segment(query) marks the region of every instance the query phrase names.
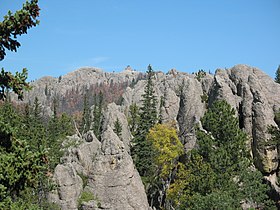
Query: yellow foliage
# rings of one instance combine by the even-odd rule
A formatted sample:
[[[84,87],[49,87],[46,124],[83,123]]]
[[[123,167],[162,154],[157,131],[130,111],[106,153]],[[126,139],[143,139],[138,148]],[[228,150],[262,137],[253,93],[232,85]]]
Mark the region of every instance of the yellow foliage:
[[[190,180],[189,181],[190,171],[187,170],[185,165],[182,163],[178,163],[177,168],[177,178],[174,183],[172,183],[167,191],[167,199],[173,207],[178,207],[185,201],[189,199],[189,196],[190,192],[188,187]]]
[[[183,146],[178,137],[176,131],[176,129],[170,125],[166,124],[156,124],[149,132],[147,136],[147,140],[151,141],[154,147],[157,154],[155,158],[156,165],[157,165],[160,177],[164,179],[168,178],[169,174],[171,173],[173,168],[176,166],[177,158],[181,155],[182,155],[184,151]]]

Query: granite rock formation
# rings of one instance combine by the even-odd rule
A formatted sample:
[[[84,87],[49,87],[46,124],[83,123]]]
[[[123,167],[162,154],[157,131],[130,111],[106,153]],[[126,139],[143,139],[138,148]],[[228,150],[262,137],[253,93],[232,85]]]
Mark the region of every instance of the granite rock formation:
[[[92,133],[87,133],[83,140],[75,137],[77,141],[81,143],[67,150],[66,155],[62,159],[63,163],[57,166],[54,176],[58,186],[57,191],[50,197],[65,209],[77,209],[77,201],[84,190],[94,193],[95,200],[81,204],[83,209],[96,209],[100,208],[107,209],[149,209],[143,185],[130,157],[129,148],[132,136],[129,130],[127,121],[129,106],[133,103],[141,106],[141,96],[144,91],[145,83],[144,76],[138,77],[141,73],[127,69],[120,74],[106,73],[98,69],[85,68],[66,75],[59,79],[47,77],[34,82],[34,90],[25,97],[32,101],[36,95],[43,101],[46,110],[50,110],[51,98],[43,94],[46,84],[51,91],[51,96],[58,94],[65,94],[74,87],[81,93],[83,88],[88,87],[92,84],[106,84],[110,86],[112,80],[117,83],[127,82],[131,85],[124,86],[121,105],[110,103],[104,113],[103,135],[100,143]],[[177,125],[180,139],[184,144],[187,151],[196,146],[194,126],[199,125],[200,120],[207,108],[216,100],[226,100],[236,111],[236,115],[239,119],[239,125],[248,135],[248,146],[255,161],[255,165],[264,175],[280,196],[279,187],[275,178],[279,163],[279,156],[278,149],[274,146],[269,146],[270,136],[267,131],[269,125],[276,126],[274,118],[280,107],[280,85],[276,83],[259,69],[244,65],[237,65],[230,69],[218,69],[214,75],[208,74],[199,75],[179,72],[174,69],[165,74],[161,72],[155,72],[155,93],[158,101],[164,100],[164,106],[157,109],[161,112],[163,122],[173,121]],[[114,123],[118,118],[122,125],[122,133],[120,138],[113,132]],[[87,182],[83,185],[81,176],[87,177]],[[72,194],[63,191],[76,189]]]

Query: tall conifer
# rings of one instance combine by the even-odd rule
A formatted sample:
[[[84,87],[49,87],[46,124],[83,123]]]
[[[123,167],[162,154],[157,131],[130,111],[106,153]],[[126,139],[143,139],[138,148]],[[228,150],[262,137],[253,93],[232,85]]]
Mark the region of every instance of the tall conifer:
[[[82,129],[81,128],[82,133],[86,132],[90,130],[90,124],[91,122],[90,117],[90,113],[89,96],[88,91],[86,91],[85,95],[84,93],[83,109],[83,116],[82,127],[81,125]]]
[[[150,64],[147,70],[147,79],[145,88],[144,93],[142,96],[142,105],[140,108],[140,120],[138,128],[136,132],[133,140],[132,155],[137,169],[140,175],[144,177],[144,181],[148,179],[153,175],[154,155],[154,151],[151,142],[147,141],[146,137],[150,129],[154,126],[157,121],[157,112],[156,108],[157,104],[157,100],[155,95],[153,82],[154,72]]]

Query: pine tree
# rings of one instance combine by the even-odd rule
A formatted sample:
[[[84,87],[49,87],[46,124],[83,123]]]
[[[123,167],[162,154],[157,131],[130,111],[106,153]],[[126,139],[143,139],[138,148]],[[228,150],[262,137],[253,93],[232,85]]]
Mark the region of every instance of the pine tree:
[[[157,102],[154,92],[154,86],[153,82],[154,72],[152,69],[151,65],[149,65],[147,71],[147,78],[146,85],[144,90],[144,94],[142,96],[142,105],[140,108],[140,120],[139,125],[135,134],[133,141],[133,146],[131,151],[134,162],[139,173],[143,178],[145,183],[146,178],[146,187],[149,178],[153,176],[154,168],[154,158],[155,152],[153,149],[151,141],[147,141],[146,136],[151,128],[154,126],[157,121],[157,112],[156,108]]]
[[[277,71],[276,69],[275,78],[275,82],[280,84],[280,66],[279,64]]]
[[[94,101],[93,118],[93,128],[92,128],[94,133],[97,138],[97,139],[101,140],[102,127],[103,121],[103,114],[102,114],[104,103],[103,93],[100,91],[97,98],[96,94],[94,97]]]
[[[165,104],[165,96],[161,96],[160,100],[159,115],[159,123],[162,123],[163,121],[163,111]]]
[[[176,208],[207,209],[236,209],[240,208],[240,202],[244,201],[249,203],[253,203],[262,209],[267,205],[268,198],[267,193],[268,189],[266,185],[262,183],[262,174],[258,171],[252,169],[253,162],[246,148],[246,144],[247,138],[245,134],[239,127],[238,120],[235,116],[234,110],[224,101],[216,101],[205,114],[201,120],[204,131],[197,130],[197,138],[198,148],[191,151],[187,157],[186,163],[179,171],[175,180],[170,189],[169,196],[175,198],[174,204],[179,205]]]
[[[83,117],[82,121],[81,132],[84,133],[90,130],[91,119],[90,114],[89,97],[88,91],[84,94],[83,109]]]
[[[139,113],[139,108],[136,103],[132,103],[129,107],[129,113],[128,123],[129,125],[130,131],[134,137],[135,133],[136,134],[137,129],[139,125],[140,118]]]
[[[33,144],[32,144],[35,150],[41,150],[41,148],[45,147],[47,143],[46,138],[46,130],[44,126],[42,110],[42,106],[37,97],[35,97],[31,113],[30,124],[30,131],[31,131],[29,135],[30,135],[33,142]]]
[[[118,117],[117,119],[114,123],[114,127],[113,131],[116,133],[119,138],[121,138],[122,132],[122,126]]]
[[[38,18],[40,9],[38,5],[38,0],[32,0],[29,2],[27,1],[23,6],[21,10],[16,11],[14,14],[10,11],[8,13],[4,18],[4,19],[0,24],[0,29],[1,27],[0,34],[1,39],[0,46],[0,60],[3,60],[6,55],[5,49],[16,52],[18,47],[20,47],[20,43],[16,40],[17,36],[21,36],[22,34],[26,34],[28,29],[39,24]],[[5,90],[13,90],[17,94],[19,99],[23,99],[23,90],[27,90],[30,89],[29,83],[26,82],[27,76],[27,70],[25,67],[20,74],[18,71],[14,76],[11,72],[5,71],[3,67],[0,72],[0,100],[6,99]]]
[[[149,65],[147,71],[147,82],[145,88],[144,93],[142,96],[142,105],[140,108],[140,112],[141,122],[143,123],[140,123],[141,127],[141,131],[142,130],[146,133],[148,133],[149,129],[155,125],[157,121],[157,110],[156,108],[157,104],[157,100],[155,94],[153,80],[154,76],[154,72],[151,66],[152,65]]]
[[[25,120],[21,114],[6,100],[4,104],[0,109],[0,209],[9,209],[13,206],[24,205],[26,209],[31,209],[32,205],[34,209],[36,205],[29,203],[25,199],[27,196],[27,192],[31,192],[28,195],[33,194],[33,198],[38,198],[36,193],[40,179],[39,179],[44,173],[46,166],[44,159],[46,155],[45,150],[33,150],[30,144],[33,144],[32,137],[22,135],[24,130],[30,129],[25,123],[24,125]]]

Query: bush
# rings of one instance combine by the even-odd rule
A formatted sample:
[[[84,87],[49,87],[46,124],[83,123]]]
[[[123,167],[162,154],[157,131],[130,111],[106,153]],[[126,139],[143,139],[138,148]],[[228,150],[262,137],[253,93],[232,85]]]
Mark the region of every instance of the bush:
[[[79,199],[78,200],[78,206],[80,210],[82,203],[91,201],[92,200],[98,201],[97,200],[97,199],[93,194],[92,192],[87,191],[83,191]]]

